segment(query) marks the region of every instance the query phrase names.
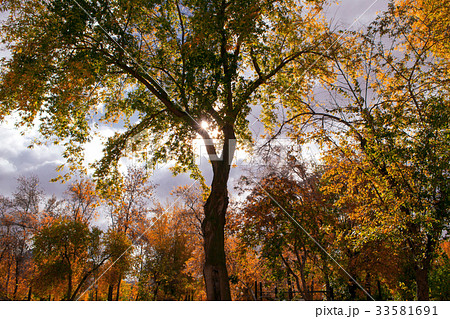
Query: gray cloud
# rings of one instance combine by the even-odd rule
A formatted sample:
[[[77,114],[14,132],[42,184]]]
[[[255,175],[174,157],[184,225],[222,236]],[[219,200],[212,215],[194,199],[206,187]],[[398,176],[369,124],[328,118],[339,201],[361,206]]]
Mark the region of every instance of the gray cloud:
[[[61,147],[40,145],[32,149],[28,148],[32,140],[36,133],[30,131],[29,134],[22,135],[14,128],[10,125],[4,124],[0,128],[0,162],[0,194],[9,195],[14,192],[16,185],[16,179],[21,175],[25,176],[34,175],[38,176],[43,186],[47,192],[57,194],[61,192],[61,186],[57,183],[50,183],[49,180],[57,176],[56,167],[64,162],[61,155],[62,151]]]
[[[389,1],[385,0],[344,0],[331,4],[326,10],[326,16],[332,24],[342,29],[346,29],[349,28],[353,30],[359,29],[364,26],[367,26],[374,18],[378,13],[386,10],[388,6]]]

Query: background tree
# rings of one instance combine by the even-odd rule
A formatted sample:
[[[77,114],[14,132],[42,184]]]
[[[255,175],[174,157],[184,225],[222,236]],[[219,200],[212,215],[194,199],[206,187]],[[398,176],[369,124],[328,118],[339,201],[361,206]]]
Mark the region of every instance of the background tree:
[[[197,300],[204,300],[205,295],[202,291],[205,284],[203,280],[203,266],[205,257],[203,247],[203,235],[202,231],[203,209],[205,202],[205,196],[207,195],[198,184],[178,187],[171,193],[174,195],[177,202],[177,212],[180,222],[183,226],[183,232],[188,235],[189,241],[189,246],[192,251],[191,256],[186,263],[186,271],[192,279],[189,289],[194,292],[191,297]]]
[[[436,259],[436,264],[433,268],[430,274],[430,297],[434,300],[448,300],[450,295],[450,287],[449,283],[450,273],[450,245],[448,241],[443,242],[438,252],[438,256]]]
[[[111,220],[111,234],[116,234],[116,236],[123,236],[128,239],[126,242],[133,243],[139,240],[141,236],[146,230],[146,220],[152,209],[153,194],[154,186],[148,179],[147,173],[144,168],[136,167],[128,167],[126,174],[116,174],[117,178],[109,188],[103,191],[103,197],[106,201],[105,206]],[[115,278],[117,282],[111,282],[109,289],[113,289],[114,285],[117,285],[115,300],[119,300],[121,283],[123,276],[129,270],[131,260],[123,261],[118,260],[110,270],[111,279]],[[122,259],[130,258],[130,254],[122,255],[118,254],[116,257]]]
[[[328,256],[320,249],[315,240],[328,251],[334,250],[331,245],[335,239],[334,232],[334,219],[329,201],[320,191],[320,173],[319,168],[309,168],[303,163],[295,158],[293,151],[287,153],[288,158],[281,166],[278,158],[275,154],[277,166],[269,164],[262,173],[261,177],[243,177],[241,181],[241,191],[250,191],[242,207],[242,222],[239,226],[239,235],[247,246],[254,247],[261,246],[261,257],[272,272],[274,279],[279,282],[292,279],[296,289],[304,300],[313,300],[314,283],[325,286],[330,290],[330,261]],[[268,156],[273,157],[272,151]],[[308,234],[312,236],[313,241]]]
[[[83,177],[72,182],[66,192],[67,199],[65,204],[65,208],[63,214],[69,217],[73,220],[77,220],[88,223],[98,218],[98,207],[100,204],[100,198],[97,192],[95,183],[87,177]]]
[[[427,41],[409,42],[409,35],[413,33],[412,26],[396,19],[396,11],[392,9],[381,17],[361,36],[357,34],[346,39],[328,60],[335,73],[321,78],[323,90],[329,93],[316,100],[304,98],[292,91],[285,98],[292,117],[286,122],[294,124],[295,135],[302,139],[308,138],[319,143],[327,155],[324,160],[330,165],[329,175],[335,176],[329,190],[344,199],[357,200],[357,211],[365,221],[361,226],[360,239],[364,241],[375,236],[383,238],[389,233],[393,240],[401,241],[414,271],[417,299],[426,301],[429,297],[428,275],[433,263],[436,248],[449,221],[448,161],[450,153],[448,134],[448,60],[437,59]],[[349,166],[354,174],[351,179],[343,180],[342,175]],[[310,126],[309,132],[300,129],[306,124]],[[341,154],[347,160],[336,163]]]
[[[132,243],[130,239],[125,232],[118,231],[111,228],[105,235],[104,241],[105,251],[109,259],[105,266],[107,272],[104,276],[108,283],[108,291],[107,300],[114,300],[118,301],[120,296],[121,283],[123,279],[129,271],[131,267],[133,250]],[[115,297],[113,295],[115,285],[117,288]]]
[[[62,219],[55,221],[51,224],[42,228],[35,236],[33,253],[37,265],[38,273],[36,280],[39,281],[41,290],[56,287],[63,284],[67,287],[63,295],[63,300],[74,300],[79,296],[81,288],[86,287],[87,280],[92,274],[97,269],[106,261],[107,257],[102,258],[99,262],[95,253],[99,251],[94,245],[99,245],[100,241],[101,231],[97,228],[89,229],[88,225],[78,220]]]
[[[140,296],[145,299],[150,298],[154,300],[180,300],[188,294],[187,289],[192,279],[187,272],[187,262],[191,256],[192,252],[192,247],[189,242],[188,234],[183,227],[179,212],[168,214],[163,210],[159,209],[151,220],[152,226],[145,236],[146,243],[144,257],[144,261],[140,281]]]
[[[36,272],[33,279],[37,298],[47,298],[47,292],[51,297],[67,300],[73,300],[79,297],[83,289],[88,286],[95,273],[105,262],[110,257],[104,250],[102,239],[102,231],[92,225],[99,215],[99,197],[95,188],[95,184],[88,178],[84,176],[74,181],[69,185],[62,199],[55,197],[50,197],[42,211],[39,225],[35,229],[32,240],[34,246],[33,253],[33,258],[36,264]]]
[[[396,19],[403,24],[407,25],[413,32],[409,34],[404,32],[412,46],[412,50],[414,46],[425,45],[437,56],[444,59],[448,59],[450,51],[450,47],[448,41],[448,29],[450,25],[449,15],[450,11],[450,7],[449,3],[445,1],[423,0],[403,0],[399,1],[392,1],[390,11],[395,14]]]
[[[103,196],[106,201],[106,209],[111,220],[111,226],[115,231],[123,233],[133,239],[141,235],[142,231],[140,228],[141,221],[146,218],[151,211],[154,190],[155,186],[149,181],[147,173],[144,168],[132,167],[128,167],[126,174],[120,174],[113,187],[111,187],[103,192]]]
[[[14,300],[26,298],[26,295],[31,288],[31,251],[30,244],[32,237],[39,225],[42,212],[43,196],[43,191],[40,186],[38,178],[35,176],[26,177],[22,176],[18,178],[18,185],[11,199],[2,197],[1,205],[1,235],[2,245],[0,259],[0,265],[2,266],[5,280],[2,291],[5,298]],[[12,290],[10,294],[10,283],[12,283]]]

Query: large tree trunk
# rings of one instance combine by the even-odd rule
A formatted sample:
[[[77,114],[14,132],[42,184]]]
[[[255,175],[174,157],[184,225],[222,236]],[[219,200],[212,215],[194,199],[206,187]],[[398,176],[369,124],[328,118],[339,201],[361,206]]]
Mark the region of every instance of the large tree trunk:
[[[415,267],[416,292],[416,294],[417,300],[422,301],[428,301],[429,299],[429,280],[428,282],[429,266],[427,260],[425,260],[424,265],[421,266],[423,267]]]
[[[234,137],[234,132],[232,126],[224,127],[225,139],[221,160],[212,160],[213,172],[213,179],[211,187],[211,192],[205,204],[204,209],[205,216],[202,225],[202,229],[204,241],[205,262],[203,271],[206,289],[207,300],[231,300],[229,280],[226,265],[226,260],[224,246],[224,229],[226,221],[226,213],[228,205],[228,200],[227,185],[231,164],[231,160],[234,153],[234,145],[230,146],[230,142]]]
[[[223,186],[219,182],[214,183],[209,197],[204,207],[205,217],[202,226],[204,240],[205,262],[203,271],[207,296],[207,300],[231,300],[230,290],[226,265],[226,260],[224,248],[224,230],[227,206],[228,206],[228,198],[226,184],[226,179]],[[216,181],[219,178],[214,175]],[[223,175],[221,179],[223,180]]]
[[[416,286],[416,296],[417,300],[422,301],[429,301],[429,273],[431,266],[432,258],[436,245],[436,240],[432,235],[428,234],[426,236],[426,245],[421,260],[417,261],[418,260],[414,261],[414,267]],[[412,257],[419,255],[423,250],[414,246],[414,242],[410,241],[409,244],[411,248],[413,253]],[[415,230],[418,234],[417,226],[413,225],[415,228],[409,227]],[[421,242],[420,245],[424,245]]]

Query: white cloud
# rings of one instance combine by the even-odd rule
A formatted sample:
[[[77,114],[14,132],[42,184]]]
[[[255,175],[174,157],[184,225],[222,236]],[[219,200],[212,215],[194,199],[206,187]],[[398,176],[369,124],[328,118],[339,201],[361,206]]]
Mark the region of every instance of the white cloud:
[[[117,132],[121,132],[121,130],[112,127],[107,125],[100,125],[98,129],[94,131],[94,135],[91,141],[85,145],[84,149],[85,153],[84,165],[88,165],[102,158],[103,154],[104,143],[106,142],[108,138],[112,136]]]
[[[16,171],[16,167],[12,163],[7,160],[3,158],[0,158],[0,174],[8,174]]]
[[[57,176],[56,167],[65,161],[61,156],[62,148],[54,145],[37,145],[33,148],[28,147],[32,142],[34,138],[38,136],[37,129],[32,129],[26,130],[25,134],[21,134],[19,130],[14,125],[15,117],[10,117],[0,124],[0,194],[6,195],[13,193],[16,185],[15,180],[21,175],[29,175],[33,174],[38,176],[44,187],[55,190],[55,187],[48,184],[49,180]]]

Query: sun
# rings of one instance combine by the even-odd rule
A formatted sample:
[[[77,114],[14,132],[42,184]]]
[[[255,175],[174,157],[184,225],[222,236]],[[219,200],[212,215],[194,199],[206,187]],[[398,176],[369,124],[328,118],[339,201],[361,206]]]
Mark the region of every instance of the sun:
[[[201,127],[205,130],[208,129],[209,125],[210,124],[206,121],[202,121],[201,123]]]

